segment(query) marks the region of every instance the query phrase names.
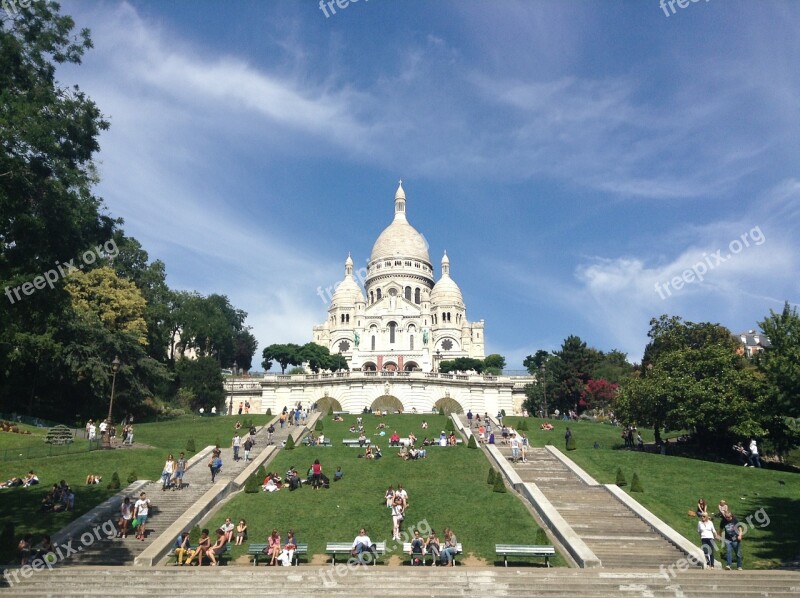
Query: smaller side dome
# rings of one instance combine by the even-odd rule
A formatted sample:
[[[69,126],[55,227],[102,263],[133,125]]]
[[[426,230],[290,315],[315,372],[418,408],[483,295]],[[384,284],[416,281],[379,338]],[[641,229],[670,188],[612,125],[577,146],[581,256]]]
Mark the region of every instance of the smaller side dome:
[[[430,299],[432,305],[454,305],[463,306],[463,297],[460,288],[450,276],[450,261],[445,251],[442,261],[442,275],[440,279],[434,286],[431,292]]]
[[[335,291],[331,299],[331,307],[344,306],[353,305],[358,302],[365,302],[363,291],[353,276],[353,261],[349,253],[345,265],[345,277],[337,286]]]

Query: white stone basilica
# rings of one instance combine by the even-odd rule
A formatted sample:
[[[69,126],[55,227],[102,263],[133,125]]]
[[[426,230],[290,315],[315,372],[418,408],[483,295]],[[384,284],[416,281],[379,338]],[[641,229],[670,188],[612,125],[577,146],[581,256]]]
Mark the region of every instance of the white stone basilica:
[[[313,328],[313,341],[328,348],[332,354],[341,353],[347,360],[352,371],[436,371],[438,362],[461,357],[484,358],[484,321],[469,323],[460,288],[450,276],[450,260],[445,252],[441,264],[441,277],[436,282],[426,240],[408,221],[405,195],[401,182],[395,195],[394,220],[377,238],[368,263],[364,290],[353,275],[353,259],[348,255],[345,265],[345,277],[337,286],[331,300],[326,322]]]
[[[473,372],[439,373],[439,362],[460,357],[484,358],[484,321],[469,323],[461,291],[450,275],[450,259],[444,253],[440,278],[436,282],[425,238],[407,221],[405,192],[400,184],[395,195],[394,220],[376,239],[367,267],[354,276],[352,259],[349,255],[345,263],[345,277],[333,292],[326,322],[314,327],[312,340],[347,359],[350,369],[345,371],[296,374],[267,373],[262,377],[226,378],[227,408],[241,401],[250,401],[253,411],[279,413],[285,406],[316,404],[324,413],[329,410],[356,413],[368,408],[397,412],[428,412],[443,409],[446,413],[468,411],[494,414],[503,409],[509,414],[520,413],[525,387],[532,379],[477,374]],[[364,280],[363,289],[357,280]]]

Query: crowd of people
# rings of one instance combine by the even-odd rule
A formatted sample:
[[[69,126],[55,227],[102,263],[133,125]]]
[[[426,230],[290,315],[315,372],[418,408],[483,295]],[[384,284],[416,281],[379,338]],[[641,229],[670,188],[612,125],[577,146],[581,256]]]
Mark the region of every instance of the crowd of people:
[[[53,485],[42,500],[41,505],[41,510],[45,512],[50,512],[73,511],[75,503],[75,494],[71,487],[63,479],[58,483]]]
[[[0,489],[18,487],[29,487],[33,485],[39,484],[39,479],[36,473],[31,469],[27,474],[21,477],[17,477],[15,476],[9,479],[4,482],[0,483]]]

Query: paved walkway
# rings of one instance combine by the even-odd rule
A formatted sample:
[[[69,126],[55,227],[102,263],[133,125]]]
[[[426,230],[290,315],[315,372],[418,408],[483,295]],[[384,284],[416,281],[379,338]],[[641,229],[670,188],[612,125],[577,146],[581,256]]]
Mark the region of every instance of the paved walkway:
[[[73,565],[132,565],[135,558],[157,538],[165,530],[196,503],[212,486],[210,472],[207,466],[208,458],[200,460],[187,470],[184,479],[184,489],[163,491],[161,481],[154,481],[143,488],[153,505],[147,523],[147,533],[144,541],[135,540],[134,534],[130,534],[126,539],[116,538],[96,542],[90,546],[81,546],[81,552],[73,556],[64,564]],[[222,448],[223,468],[216,477],[216,482],[234,480],[247,466],[242,457],[239,461],[234,461],[232,447]],[[268,444],[267,426],[263,426],[256,433],[256,444],[251,453],[251,458],[257,456]],[[299,428],[277,427],[272,441],[279,445],[292,432]],[[131,496],[131,500],[135,501],[139,496]],[[244,450],[240,449],[240,458]]]

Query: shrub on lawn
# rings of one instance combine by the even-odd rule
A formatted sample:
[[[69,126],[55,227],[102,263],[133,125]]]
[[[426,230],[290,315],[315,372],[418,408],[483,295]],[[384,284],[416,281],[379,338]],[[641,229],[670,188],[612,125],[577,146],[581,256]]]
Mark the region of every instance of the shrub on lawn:
[[[291,434],[289,434],[287,438],[285,446],[283,448],[286,450],[293,450],[295,447],[295,443]]]
[[[490,467],[489,470],[487,481],[488,485],[493,485],[495,481],[496,473],[494,469],[495,468]]]
[[[507,492],[506,488],[501,475],[497,474],[494,481],[493,488],[493,492],[503,493]]]
[[[268,408],[266,412],[266,415],[271,417],[272,415],[271,408]]]
[[[246,493],[258,493],[260,489],[260,484],[264,477],[259,477],[259,470],[248,477],[245,484],[244,491]]]
[[[452,419],[448,418],[445,425],[445,430],[449,432],[451,432],[455,431],[454,425]]]
[[[110,483],[107,486],[108,489],[113,490],[117,490],[121,488],[121,483],[118,472],[114,471],[112,475]]]
[[[315,427],[315,431],[318,432],[323,432],[324,430],[324,425],[322,419],[320,418],[317,422]]]
[[[472,449],[476,449],[478,448],[476,440],[474,435],[470,435],[467,447]]]
[[[616,484],[618,487],[622,487],[626,485],[627,483],[626,479],[621,468],[618,468],[616,474]]]
[[[633,475],[631,484],[630,489],[631,492],[644,492],[642,485],[636,472],[634,472]]]
[[[199,525],[195,525],[190,531],[189,539],[192,546],[197,546],[201,533],[201,529]]]
[[[137,474],[135,471],[131,471],[128,476],[127,479],[127,484],[131,484],[135,482],[139,479]]]
[[[185,448],[186,452],[192,453],[196,452],[196,446],[195,439],[191,438],[187,440]]]
[[[444,416],[445,414],[444,410],[441,406],[439,409],[439,413],[437,413],[441,416]]]

